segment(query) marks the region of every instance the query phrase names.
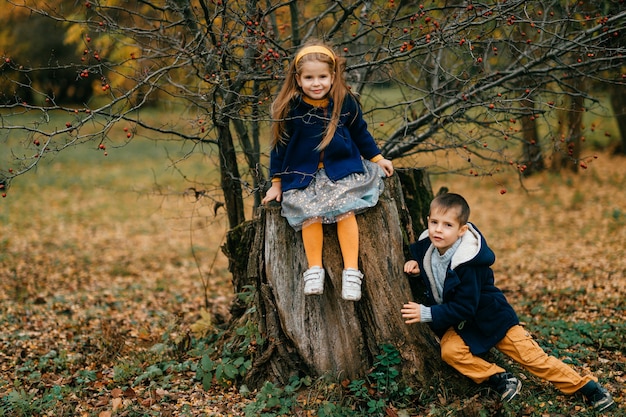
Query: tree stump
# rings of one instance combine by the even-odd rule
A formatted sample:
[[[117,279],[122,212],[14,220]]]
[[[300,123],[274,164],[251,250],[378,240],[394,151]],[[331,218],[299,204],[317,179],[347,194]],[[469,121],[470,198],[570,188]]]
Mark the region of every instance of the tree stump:
[[[439,375],[442,365],[437,342],[426,325],[405,325],[399,310],[405,302],[415,299],[408,278],[403,270],[408,242],[414,234],[410,213],[405,203],[398,175],[385,179],[385,190],[376,206],[357,216],[360,238],[359,256],[360,268],[364,275],[361,300],[357,302],[346,301],[341,298],[341,278],[343,266],[335,225],[324,225],[323,265],[326,271],[325,293],[318,296],[304,296],[302,274],[308,268],[300,233],[293,230],[281,215],[279,204],[258,208],[256,219],[230,234],[224,250],[231,260],[231,269],[236,291],[240,291],[246,284],[257,287],[257,312],[260,330],[267,336],[269,342],[249,373],[245,382],[252,388],[267,380],[285,384],[290,376],[304,373],[313,376],[330,375],[339,378],[364,378],[384,344],[391,344],[398,350],[404,361],[401,371],[406,381],[423,385]],[[432,197],[427,175],[418,170],[410,187],[412,192]]]

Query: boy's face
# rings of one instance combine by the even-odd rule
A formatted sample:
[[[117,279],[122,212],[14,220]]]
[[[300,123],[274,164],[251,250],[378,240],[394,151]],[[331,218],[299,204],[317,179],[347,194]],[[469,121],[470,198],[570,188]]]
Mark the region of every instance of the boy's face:
[[[458,219],[458,208],[452,208],[444,211],[443,209],[435,207],[431,211],[428,220],[428,231],[429,237],[434,246],[438,249],[439,253],[443,254],[466,232],[468,228],[467,224],[461,226]]]
[[[301,87],[304,94],[312,99],[323,99],[330,91],[334,78],[327,63],[313,60],[303,63],[299,74],[296,74],[296,80],[299,86]]]

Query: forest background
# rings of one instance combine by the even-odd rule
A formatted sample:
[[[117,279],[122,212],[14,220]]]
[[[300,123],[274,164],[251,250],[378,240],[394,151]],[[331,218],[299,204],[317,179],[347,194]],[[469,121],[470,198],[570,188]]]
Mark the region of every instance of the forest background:
[[[50,93],[30,75],[30,100],[23,99],[13,83],[3,84],[2,175],[0,281],[1,322],[0,353],[0,411],[8,415],[256,415],[260,410],[267,415],[293,414],[310,415],[333,403],[347,403],[351,411],[367,413],[367,402],[341,385],[330,387],[314,380],[305,391],[288,392],[272,386],[256,393],[228,383],[203,386],[196,371],[211,338],[229,318],[232,299],[246,294],[233,294],[227,262],[220,248],[233,221],[232,213],[223,211],[219,187],[205,187],[221,180],[214,151],[203,151],[214,144],[207,121],[188,110],[177,116],[178,106],[150,106],[146,109],[126,108],[109,119],[83,123],[81,117],[104,101],[93,92],[106,93],[128,74],[102,71],[98,51],[73,45],[70,56],[87,55],[89,64],[68,65],[73,80],[87,78],[92,82],[82,91],[79,83],[57,84]],[[397,160],[397,165],[428,167],[435,191],[442,185],[466,195],[473,209],[472,218],[486,235],[497,254],[496,272],[500,286],[547,350],[600,377],[619,403],[612,416],[624,412],[624,253],[626,214],[624,157],[614,152],[620,148],[617,114],[611,111],[610,89],[594,96],[592,111],[582,112],[577,145],[542,159],[548,165],[557,160],[557,170],[540,170],[530,177],[521,175],[530,164],[513,163],[513,173],[492,162],[508,157],[508,149],[484,138],[478,129],[464,132],[468,135],[446,147],[410,134],[406,145],[420,143],[433,153],[415,152]],[[496,412],[526,415],[594,415],[579,401],[563,397],[551,387],[530,377],[525,380],[525,394],[517,404]],[[386,407],[385,412],[406,415],[442,415],[462,409],[469,413],[465,398],[457,398],[440,386]],[[3,36],[37,37],[20,53],[49,57],[55,31],[33,30],[31,16],[23,26],[3,26]],[[521,120],[534,118],[535,110],[528,112],[512,109],[517,101],[499,95],[473,103],[483,116],[497,106],[516,111]],[[11,79],[11,72],[30,74],[18,49],[4,44],[3,82]],[[398,91],[383,83],[364,99],[364,107],[404,101]],[[393,115],[373,112],[367,116],[377,136],[394,135]],[[558,139],[562,120],[553,115],[540,130]],[[68,117],[67,104],[82,93],[90,106],[75,108],[79,116]],[[475,113],[463,121],[469,125],[481,122],[492,134],[498,130]],[[70,24],[73,39],[87,46],[89,35]],[[182,121],[184,137],[167,138],[168,130]],[[418,47],[398,42],[400,54]],[[422,115],[399,118],[414,126]],[[88,1],[79,6],[87,13],[97,5]],[[507,127],[511,140],[524,134]],[[252,213],[252,197],[244,203],[246,213]],[[535,101],[549,108],[555,103],[545,99]],[[421,29],[420,39],[426,41],[430,32]],[[31,123],[38,129],[13,129]],[[559,170],[563,154],[568,170]],[[37,15],[27,7],[16,12]],[[400,152],[390,140],[387,150]],[[459,136],[452,128],[443,137]],[[30,155],[44,144],[47,151]],[[57,141],[62,133],[71,138]]]

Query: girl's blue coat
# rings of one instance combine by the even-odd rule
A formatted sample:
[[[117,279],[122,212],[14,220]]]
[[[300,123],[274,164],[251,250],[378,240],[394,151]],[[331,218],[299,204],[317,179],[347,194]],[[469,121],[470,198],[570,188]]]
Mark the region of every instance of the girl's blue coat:
[[[461,237],[462,241],[452,258],[444,283],[442,304],[437,304],[431,288],[432,270],[429,259],[434,249],[426,232],[422,233],[419,240],[410,246],[411,257],[418,262],[422,277],[427,288],[426,294],[430,303],[433,321],[429,324],[434,332],[440,337],[452,326],[469,347],[471,352],[476,355],[484,353],[497,344],[511,327],[519,323],[519,319],[500,289],[495,286],[493,273],[491,266],[495,261],[495,256],[482,235],[473,224],[469,223],[469,230]]]
[[[327,108],[314,107],[299,98],[294,101],[285,123],[286,127],[287,140],[272,149],[270,161],[270,177],[281,177],[282,191],[299,188],[306,188],[312,180],[320,162],[320,151],[316,150],[322,139],[332,111],[333,104],[332,100]],[[334,181],[341,179],[351,174],[364,172],[361,157],[370,159],[380,154],[380,150],[368,130],[359,105],[354,97],[347,95],[344,102],[339,123],[335,134],[331,142],[323,151],[323,164],[329,178]]]

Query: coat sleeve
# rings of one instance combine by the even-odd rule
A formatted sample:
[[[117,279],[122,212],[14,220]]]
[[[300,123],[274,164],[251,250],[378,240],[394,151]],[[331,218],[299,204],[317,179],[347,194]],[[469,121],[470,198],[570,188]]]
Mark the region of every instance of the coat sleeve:
[[[271,150],[270,157],[270,178],[276,177],[280,176],[282,170],[284,158],[286,147],[284,143],[279,143]]]
[[[346,104],[344,108],[346,107],[349,119],[345,121],[351,137],[357,146],[362,156],[366,159],[371,159],[381,153],[380,149],[368,129],[368,125],[363,117],[362,109],[356,99],[349,94],[346,98]]]
[[[284,124],[285,132],[284,131],[285,141],[280,141],[271,149],[270,156],[270,171],[269,169],[270,178],[279,177],[284,170],[284,166],[285,156],[287,152],[287,145],[293,134],[293,119],[292,110],[290,112],[285,120],[285,126]]]

